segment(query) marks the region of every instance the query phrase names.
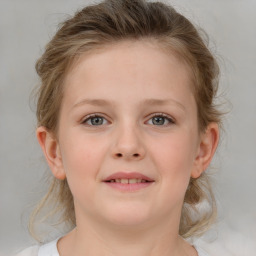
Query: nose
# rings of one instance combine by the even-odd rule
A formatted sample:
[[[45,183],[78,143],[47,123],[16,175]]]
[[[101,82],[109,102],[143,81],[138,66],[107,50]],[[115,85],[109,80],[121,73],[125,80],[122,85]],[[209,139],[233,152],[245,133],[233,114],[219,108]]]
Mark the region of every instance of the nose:
[[[136,160],[140,160],[144,158],[145,156],[145,148],[143,142],[142,136],[134,126],[131,126],[127,127],[128,125],[124,128],[120,129],[116,132],[116,135],[114,141],[113,140],[112,156],[116,159]]]

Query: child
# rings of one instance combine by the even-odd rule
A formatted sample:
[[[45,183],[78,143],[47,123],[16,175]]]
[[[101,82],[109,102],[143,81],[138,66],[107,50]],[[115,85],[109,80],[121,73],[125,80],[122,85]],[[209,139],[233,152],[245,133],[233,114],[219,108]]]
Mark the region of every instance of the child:
[[[37,137],[53,175],[53,181],[48,193],[35,212],[33,219],[50,200],[55,200],[55,213],[59,211],[62,215],[64,222],[73,224],[70,232],[52,242],[26,249],[19,255],[60,256],[100,255],[169,256],[204,256],[208,254],[186,239],[201,235],[212,222],[216,213],[215,203],[206,170],[218,145],[221,114],[214,105],[218,84],[218,66],[196,29],[185,17],[178,13],[171,7],[159,2],[148,2],[141,0],[106,0],[99,4],[84,8],[73,17],[64,22],[47,46],[43,55],[35,65],[41,80],[37,109],[38,126]],[[199,211],[202,202],[209,207],[207,211]]]

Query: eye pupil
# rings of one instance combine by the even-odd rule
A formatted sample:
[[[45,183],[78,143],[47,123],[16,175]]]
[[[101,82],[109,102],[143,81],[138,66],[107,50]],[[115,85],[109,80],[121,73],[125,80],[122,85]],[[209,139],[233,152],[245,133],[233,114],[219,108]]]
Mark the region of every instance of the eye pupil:
[[[163,117],[154,117],[153,120],[153,124],[160,125],[164,124],[165,119],[164,121],[165,118]]]
[[[91,123],[89,124],[95,126],[103,125],[104,121],[104,118],[99,116],[96,116],[88,118],[86,122],[87,122]],[[165,125],[165,121],[168,120],[169,122],[171,121],[167,118],[163,116],[159,115],[160,116],[156,116],[152,117],[152,121],[153,125],[159,125],[157,126],[162,125],[160,126]]]
[[[100,117],[94,117],[92,118],[91,119],[91,123],[94,125],[101,125],[102,124],[102,120],[104,120]]]

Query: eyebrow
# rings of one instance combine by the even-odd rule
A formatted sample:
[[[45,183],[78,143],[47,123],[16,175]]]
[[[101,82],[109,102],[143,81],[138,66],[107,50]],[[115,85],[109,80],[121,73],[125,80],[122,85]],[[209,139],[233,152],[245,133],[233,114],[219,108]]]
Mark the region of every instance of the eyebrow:
[[[174,105],[172,104],[176,105],[183,110],[185,110],[185,106],[176,100],[172,99],[146,99],[141,103],[143,104],[153,106],[158,105],[162,106],[170,104]]]
[[[185,109],[184,105],[183,105],[179,102],[173,99],[156,99],[152,98],[150,99],[146,99],[141,102],[140,105],[158,106],[162,106],[170,104],[178,106],[178,107],[184,111]],[[75,108],[84,105],[103,106],[105,107],[110,106],[115,106],[115,103],[111,101],[109,101],[102,99],[83,99],[74,105],[72,108]]]
[[[103,106],[107,106],[112,105],[114,104],[110,101],[105,100],[101,99],[84,99],[80,101],[73,106],[73,108],[83,105],[90,104],[88,105]]]

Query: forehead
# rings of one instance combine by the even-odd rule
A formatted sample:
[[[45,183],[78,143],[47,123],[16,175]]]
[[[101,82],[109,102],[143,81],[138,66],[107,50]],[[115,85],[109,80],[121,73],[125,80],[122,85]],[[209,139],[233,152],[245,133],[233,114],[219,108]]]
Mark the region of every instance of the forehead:
[[[196,112],[196,104],[194,95],[191,89],[191,72],[187,65],[175,54],[167,51],[154,42],[148,41],[126,41],[124,42],[109,45],[90,52],[87,52],[77,58],[67,75],[65,81],[64,98],[62,103],[62,107],[67,110],[73,108],[81,102],[89,101],[97,99],[104,99],[106,101],[114,103],[114,109],[118,108],[133,111],[144,105],[143,103],[150,99],[165,101],[170,100],[179,104],[185,109],[192,109]]]
[[[168,73],[168,69],[177,69],[175,70],[183,73],[183,77],[187,78],[186,82],[190,85],[192,89],[194,82],[192,69],[181,55],[176,51],[155,39],[147,38],[136,40],[125,40],[101,45],[93,48],[77,56],[73,61],[66,73],[64,81],[64,85],[69,84],[69,81],[75,78],[79,72],[79,70],[88,76],[92,73],[97,76],[102,74],[102,67],[104,70],[104,76],[108,71],[110,76],[114,68],[119,71],[123,69],[126,73],[132,70],[126,67],[131,66],[138,72],[145,73],[145,70],[150,71],[146,75],[155,74],[160,79],[163,75]]]
[[[87,52],[79,56],[73,64],[66,77],[64,85],[64,97],[62,103],[62,113],[66,114],[72,112],[78,106],[85,106],[85,103],[98,108],[113,111],[120,114],[129,113],[133,115],[139,115],[140,110],[146,110],[157,108],[161,105],[161,109],[166,109],[168,105],[185,110],[185,114],[191,122],[196,118],[197,106],[193,92],[191,89],[191,72],[188,66],[175,54],[167,52],[156,44],[149,41],[144,42],[140,41],[132,42],[129,41],[105,46],[94,51]],[[80,107],[81,111],[86,108]],[[154,102],[154,104],[147,104],[150,102]]]

